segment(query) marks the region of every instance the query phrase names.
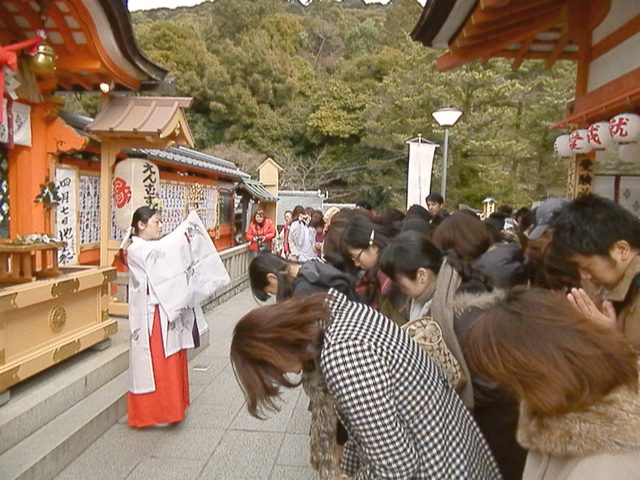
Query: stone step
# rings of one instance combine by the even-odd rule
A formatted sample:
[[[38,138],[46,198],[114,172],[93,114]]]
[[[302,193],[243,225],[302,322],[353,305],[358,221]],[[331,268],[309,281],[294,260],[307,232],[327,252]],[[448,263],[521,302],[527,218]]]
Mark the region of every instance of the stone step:
[[[19,384],[12,388],[9,402],[0,408],[0,454],[5,452],[119,375],[128,369],[128,343],[126,331],[121,323],[118,333],[112,337],[110,346],[102,351],[87,350]]]
[[[0,456],[0,478],[8,480],[13,479],[27,480],[32,479],[51,479],[63,469],[118,420],[126,411],[127,371],[119,375],[74,405]]]
[[[78,456],[94,441],[126,414],[126,395],[128,388],[128,342],[126,333],[128,329],[126,319],[119,319],[119,333],[112,338],[114,343],[104,351],[87,351],[17,386],[9,403],[0,409],[0,480],[33,479],[44,480],[53,478]],[[210,344],[209,331],[202,333],[200,348],[188,351],[188,359],[192,359]]]

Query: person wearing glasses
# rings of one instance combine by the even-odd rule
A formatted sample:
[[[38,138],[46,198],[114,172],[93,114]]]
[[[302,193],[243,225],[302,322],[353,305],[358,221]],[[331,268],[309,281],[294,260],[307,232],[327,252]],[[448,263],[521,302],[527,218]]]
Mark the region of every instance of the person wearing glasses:
[[[355,213],[350,223],[342,233],[341,244],[343,256],[347,262],[362,270],[361,274],[356,283],[356,293],[360,301],[378,310],[398,324],[402,325],[408,321],[406,309],[407,298],[395,283],[379,269],[379,262],[382,252],[392,238],[392,233],[389,228],[370,219],[367,215]]]

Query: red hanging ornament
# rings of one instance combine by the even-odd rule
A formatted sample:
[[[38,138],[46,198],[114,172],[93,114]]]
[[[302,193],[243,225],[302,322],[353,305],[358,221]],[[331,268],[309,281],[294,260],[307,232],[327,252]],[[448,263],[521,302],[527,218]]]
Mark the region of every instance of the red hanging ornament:
[[[13,71],[17,71],[17,52],[24,49],[29,49],[28,53],[33,54],[44,38],[41,36],[37,36],[20,42],[4,46],[0,46],[0,122],[3,122],[2,102],[4,95],[4,67],[5,67]]]

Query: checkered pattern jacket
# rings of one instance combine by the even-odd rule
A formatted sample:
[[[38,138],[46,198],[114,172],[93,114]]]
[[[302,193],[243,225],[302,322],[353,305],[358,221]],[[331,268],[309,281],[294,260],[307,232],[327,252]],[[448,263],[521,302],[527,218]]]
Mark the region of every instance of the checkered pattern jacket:
[[[393,322],[366,305],[348,301],[345,296],[332,289],[328,302],[333,319],[325,334],[320,363],[329,390],[335,398],[338,413],[349,433],[349,440],[345,446],[342,464],[343,471],[358,480],[365,479],[501,479],[500,474],[490,451],[475,422],[456,394],[449,386],[444,375],[419,346]]]

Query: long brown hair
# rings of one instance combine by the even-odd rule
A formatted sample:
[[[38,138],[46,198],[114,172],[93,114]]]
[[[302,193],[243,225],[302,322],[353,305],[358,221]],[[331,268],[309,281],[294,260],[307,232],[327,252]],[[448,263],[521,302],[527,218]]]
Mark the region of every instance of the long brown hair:
[[[443,251],[452,250],[461,258],[466,261],[470,261],[474,260],[489,249],[493,242],[493,237],[490,232],[489,227],[472,213],[467,213],[463,211],[458,211],[444,219],[437,227],[432,236],[432,242]]]
[[[237,324],[234,330],[230,353],[230,357],[236,377],[244,393],[249,413],[256,418],[264,418],[264,410],[279,411],[276,401],[280,394],[280,387],[292,388],[299,385],[288,380],[285,375],[285,365],[301,363],[306,371],[312,369],[321,349],[325,326],[331,315],[325,301],[327,294],[321,293],[305,297],[297,297],[272,305],[256,308],[245,315]]]
[[[506,387],[528,406],[535,415],[552,416],[585,409],[602,399],[615,387],[627,385],[637,388],[638,374],[636,356],[631,347],[619,332],[586,319],[570,305],[563,294],[547,290],[518,287],[513,290],[506,301],[480,316],[469,329],[465,340],[467,358],[474,369],[480,374]]]

